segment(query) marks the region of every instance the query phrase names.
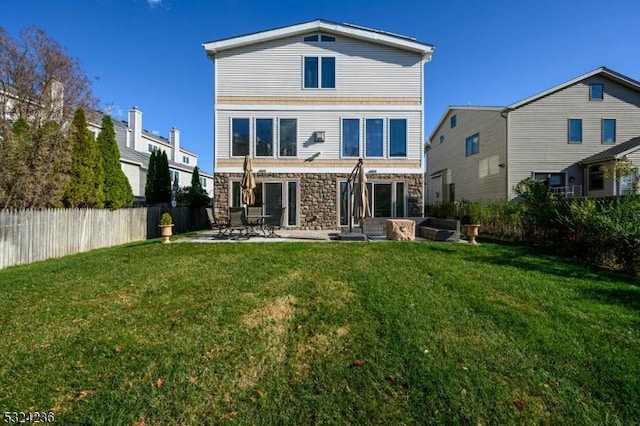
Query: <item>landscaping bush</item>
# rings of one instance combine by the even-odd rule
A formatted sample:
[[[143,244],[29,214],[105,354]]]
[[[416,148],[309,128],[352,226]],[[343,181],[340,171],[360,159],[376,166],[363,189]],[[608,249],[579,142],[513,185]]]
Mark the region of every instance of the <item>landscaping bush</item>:
[[[563,253],[578,257],[590,263],[623,270],[634,275],[640,275],[640,195],[631,195],[601,199],[581,198],[555,198],[543,182],[529,178],[524,180],[514,188],[519,197],[517,201],[499,201],[488,203],[474,202],[466,200],[444,203],[433,206],[426,206],[426,215],[431,216],[456,219],[468,224],[471,216],[482,225],[480,233],[511,241],[524,241],[530,244],[553,248]]]

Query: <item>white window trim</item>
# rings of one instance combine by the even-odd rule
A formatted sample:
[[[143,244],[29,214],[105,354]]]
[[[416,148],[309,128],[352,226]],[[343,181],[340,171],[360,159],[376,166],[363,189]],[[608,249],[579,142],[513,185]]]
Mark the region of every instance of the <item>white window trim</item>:
[[[340,158],[349,159],[359,158],[363,157],[363,137],[364,139],[363,130],[363,121],[361,117],[346,116],[340,118],[340,147],[339,145]],[[358,120],[359,135],[358,142],[358,155],[354,156],[346,156],[343,149],[344,143],[344,131],[343,133],[344,125],[344,120]]]
[[[388,138],[385,137],[388,130],[387,119],[380,117],[363,117],[364,131],[363,135],[364,153],[364,157],[374,159],[385,159],[388,152]],[[379,156],[368,156],[366,152],[367,150],[367,120],[382,120],[382,131],[381,135],[382,139],[382,154]]]
[[[409,156],[409,119],[406,117],[391,117],[386,121],[388,121],[387,132],[387,158],[391,159],[395,159],[408,158]],[[405,156],[391,156],[391,128],[390,124],[391,120],[405,120]]]
[[[277,120],[277,158],[282,158],[289,159],[298,158],[299,154],[299,147],[298,145],[300,128],[299,123],[300,120],[297,117],[285,116],[283,117],[276,117],[275,120]],[[285,156],[280,154],[280,120],[296,120],[296,133],[295,137],[296,149],[296,156]]]
[[[253,157],[252,147],[253,143],[252,139],[253,128],[252,123],[253,121],[250,116],[242,116],[238,117],[229,117],[229,158],[244,158],[244,155],[234,155],[233,150],[233,119],[247,119],[249,122],[249,155]]]
[[[255,153],[254,158],[276,158],[276,148],[279,144],[279,138],[277,143],[276,140],[276,126],[275,121],[279,119],[272,117],[254,117],[253,119],[254,123],[253,127],[254,131],[253,138],[253,153]],[[272,156],[261,156],[257,154],[257,134],[254,132],[257,132],[257,120],[271,120],[272,124]],[[278,125],[279,127],[279,120]]]
[[[338,59],[336,56],[324,55],[303,55],[301,59],[302,72],[301,85],[302,90],[317,91],[336,91],[338,87],[338,80],[337,76],[338,64]],[[317,58],[318,62],[318,73],[317,75],[318,79],[317,83],[319,87],[305,87],[305,58],[311,58],[313,57]],[[334,87],[330,88],[325,88],[321,86],[322,82],[322,58],[330,58],[334,58],[335,67],[334,65],[335,82]]]

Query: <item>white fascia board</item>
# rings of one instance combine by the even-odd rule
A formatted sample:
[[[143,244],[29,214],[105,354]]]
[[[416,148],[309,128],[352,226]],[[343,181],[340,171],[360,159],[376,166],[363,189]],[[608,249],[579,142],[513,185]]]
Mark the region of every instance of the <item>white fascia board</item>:
[[[429,136],[429,142],[431,142],[433,138],[437,133],[445,122],[447,117],[451,112],[456,111],[462,110],[477,111],[501,111],[505,109],[505,107],[499,106],[449,106],[442,116]]]
[[[337,174],[349,174],[353,170],[353,166],[345,167],[329,167],[307,168],[284,167],[265,167],[266,174],[291,174],[320,174],[324,173]],[[377,175],[386,174],[384,175],[424,174],[423,170],[419,167],[405,168],[385,168],[374,166],[367,166],[365,161],[365,169],[369,180],[375,179]],[[242,174],[242,166],[236,167],[217,167],[215,174],[228,173]],[[264,168],[256,166],[253,171],[257,178],[262,177],[258,170],[260,170]],[[370,170],[375,170],[376,172],[372,174],[369,173]],[[357,163],[357,158],[353,163]]]
[[[201,44],[211,59],[218,53],[227,50],[277,39],[288,37],[313,31],[325,31],[331,34],[342,35],[388,46],[421,54],[424,59],[428,61],[435,48],[434,46],[418,42],[402,36],[395,36],[391,34],[347,25],[343,25],[322,20],[316,20],[310,22],[279,28]]]
[[[604,67],[601,67],[597,69],[577,77],[571,80],[534,95],[509,106],[509,110],[518,108],[532,102],[556,92],[594,76],[601,74],[606,77],[624,84],[640,92],[640,83],[630,78]]]
[[[384,111],[405,111],[420,112],[422,110],[420,105],[330,105],[277,105],[247,104],[243,105],[237,104],[216,104],[216,111],[285,111],[288,113],[294,113],[297,111],[334,111],[338,112],[343,111],[347,112],[352,111],[369,111],[373,112]]]

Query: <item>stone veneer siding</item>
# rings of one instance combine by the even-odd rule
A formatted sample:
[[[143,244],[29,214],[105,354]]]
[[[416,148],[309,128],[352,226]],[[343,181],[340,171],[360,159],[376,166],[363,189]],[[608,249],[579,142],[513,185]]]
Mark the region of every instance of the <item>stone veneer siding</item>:
[[[256,175],[256,182],[259,183],[264,180],[276,181],[297,180],[299,184],[299,210],[298,227],[293,229],[326,230],[339,229],[337,211],[337,181],[348,179],[348,174],[320,173],[297,174],[293,173],[265,173]],[[398,180],[406,181],[407,201],[407,217],[423,216],[423,173],[417,174],[368,174],[367,178],[370,182]],[[224,216],[229,203],[229,180],[242,180],[242,174],[214,173],[214,208],[216,214]]]

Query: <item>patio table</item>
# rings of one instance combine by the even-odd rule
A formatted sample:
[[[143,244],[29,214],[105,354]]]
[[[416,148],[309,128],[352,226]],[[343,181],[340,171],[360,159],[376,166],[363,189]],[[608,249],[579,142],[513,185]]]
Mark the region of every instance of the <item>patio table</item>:
[[[267,236],[267,232],[265,228],[265,223],[266,219],[271,217],[271,215],[246,215],[247,222],[251,228],[251,236],[255,236],[259,235],[255,232],[255,227],[259,225],[260,229],[265,237]]]

